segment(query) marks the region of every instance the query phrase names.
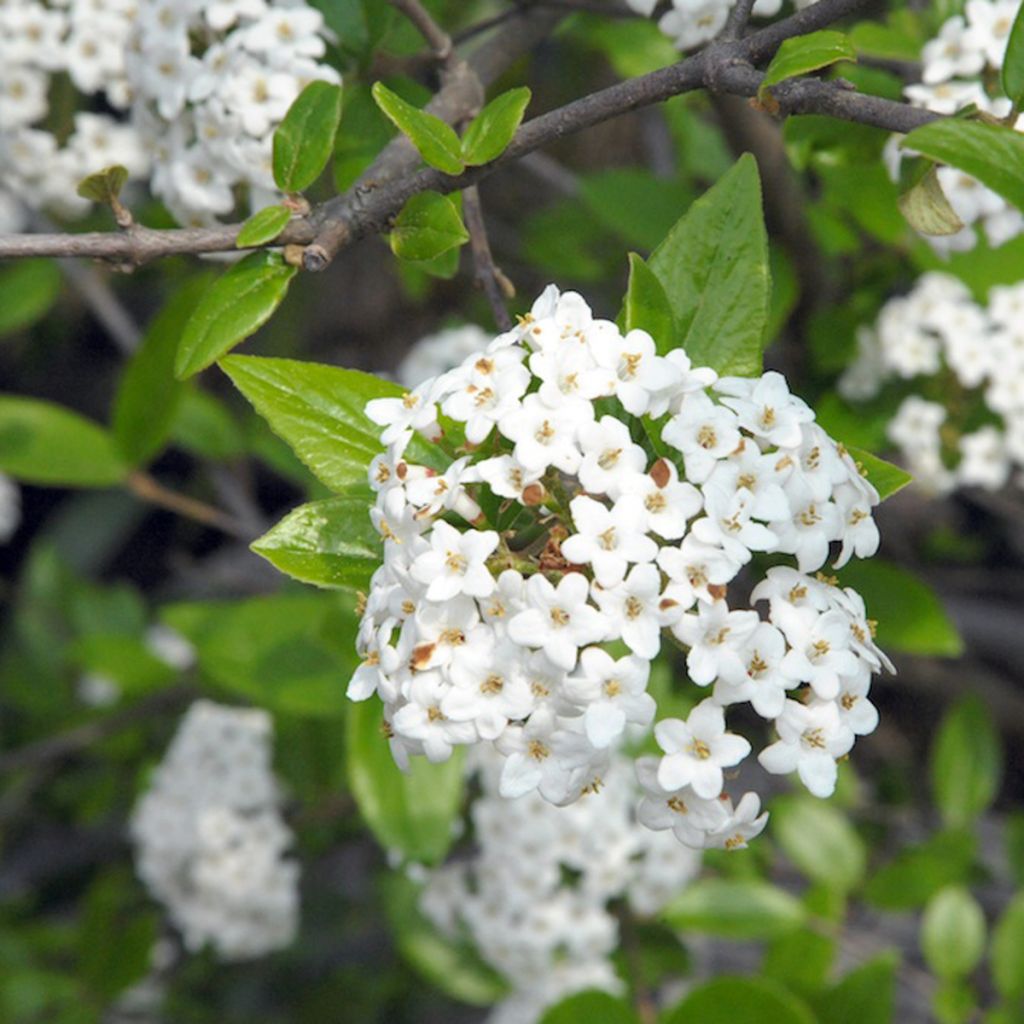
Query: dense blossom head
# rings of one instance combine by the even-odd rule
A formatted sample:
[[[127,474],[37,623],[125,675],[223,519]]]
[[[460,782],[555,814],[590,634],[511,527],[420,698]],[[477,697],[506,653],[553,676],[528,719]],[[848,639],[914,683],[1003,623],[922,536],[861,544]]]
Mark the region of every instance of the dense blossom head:
[[[29,206],[69,218],[86,212],[89,203],[75,194],[77,182],[112,163],[125,165],[133,179],[150,178],[151,189],[182,223],[206,223],[235,212],[240,187],[254,208],[276,200],[270,165],[272,132],[304,85],[314,79],[338,80],[335,70],[319,62],[326,49],[322,14],[301,0],[222,0],[210,4],[189,0],[64,0],[10,0],[0,6],[0,230],[20,230]],[[72,132],[62,143],[44,126],[49,110],[50,78],[64,72],[77,92]]]
[[[971,105],[1000,119],[1009,116],[1011,104],[998,86],[1009,34],[1020,6],[1019,0],[968,0],[963,13],[952,16],[942,26],[937,36],[925,44],[922,51],[922,81],[905,87],[904,94],[912,104],[949,115]],[[937,174],[943,190],[964,227],[953,235],[928,237],[929,242],[941,252],[969,250],[977,244],[978,228],[983,230],[991,246],[998,246],[1019,234],[1024,227],[1024,215],[1008,201],[971,176],[953,167],[939,167]],[[898,169],[902,152],[895,137],[887,149],[894,174]],[[1016,121],[1017,130],[1024,129],[1023,116]]]
[[[839,389],[851,402],[873,398],[884,389],[899,396],[900,403],[887,433],[920,485],[939,494],[963,485],[995,490],[1004,487],[1024,461],[1024,285],[993,287],[986,307],[976,302],[962,282],[946,274],[930,273],[923,276],[908,295],[891,299],[882,309],[873,328],[860,329],[858,357],[840,380]]]
[[[279,795],[271,764],[272,721],[264,710],[226,708],[204,700],[196,702],[187,712],[166,755],[155,772],[150,787],[136,808],[131,823],[138,873],[155,897],[163,902],[189,949],[196,950],[208,944],[226,961],[256,957],[291,943],[298,919],[298,864],[284,857],[293,836],[279,814]]]
[[[444,761],[455,746],[491,744],[501,757],[498,790],[507,798],[535,792],[552,804],[567,805],[603,786],[625,737],[650,728],[658,710],[646,689],[650,664],[666,644],[686,650],[687,673],[704,698],[686,719],[663,719],[655,730],[664,755],[656,772],[641,772],[649,799],[686,818],[686,828],[651,811],[642,820],[695,846],[739,846],[764,826],[753,795],[734,808],[724,791],[725,776],[751,751],[751,741],[727,730],[727,708],[745,702],[776,725],[780,739],[760,754],[768,771],[794,771],[822,796],[834,785],[835,758],[846,754],[855,734],[839,708],[842,700],[868,700],[862,684],[882,662],[858,596],[818,573],[834,551],[836,565],[875,553],[879,540],[870,512],[879,498],[849,455],[817,426],[809,406],[790,393],[781,374],[719,378],[678,351],[662,356],[650,335],[596,318],[580,296],[549,287],[515,328],[439,377],[423,382],[405,397],[373,400],[366,407],[388,447],[370,471],[377,498],[372,518],[383,539],[384,558],[367,597],[357,645],[364,660],[349,684],[352,699],[381,698],[392,749],[400,765],[416,754]],[[737,576],[748,566],[759,576],[774,565],[754,591],[755,608],[744,608]],[[406,456],[415,433],[433,440],[428,465]],[[814,722],[794,733],[792,705],[813,710]],[[803,753],[808,746],[830,758],[831,773]]]

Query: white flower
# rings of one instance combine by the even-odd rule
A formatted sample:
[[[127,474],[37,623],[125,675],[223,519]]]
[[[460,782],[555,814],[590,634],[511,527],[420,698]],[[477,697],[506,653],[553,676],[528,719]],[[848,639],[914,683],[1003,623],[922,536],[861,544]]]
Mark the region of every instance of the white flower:
[[[801,424],[813,421],[814,413],[802,400],[792,395],[783,376],[776,371],[769,371],[759,378],[737,377],[720,378],[714,388],[723,397],[721,402],[736,413],[740,425],[758,437],[780,447],[796,447],[802,442]]]
[[[496,531],[481,531],[471,530],[461,533],[445,521],[436,521],[430,536],[431,549],[418,556],[411,566],[411,576],[427,586],[426,596],[429,601],[445,601],[460,594],[476,597],[486,597],[494,590],[494,580],[485,563],[500,542]]]
[[[708,835],[726,828],[730,822],[729,812],[722,800],[717,797],[708,798],[700,797],[689,785],[668,789],[659,783],[659,760],[653,756],[637,759],[636,766],[637,777],[645,794],[637,809],[637,818],[645,827],[656,830],[671,830],[680,842],[692,848],[701,849],[705,847]]]
[[[374,399],[368,402],[365,410],[366,414],[373,422],[386,427],[381,436],[382,444],[388,445],[401,440],[415,430],[434,433],[437,417],[436,405],[433,400],[433,381],[428,381],[399,398],[388,398]]]
[[[571,499],[570,510],[577,532],[564,540],[561,545],[562,555],[574,564],[588,564],[592,566],[596,582],[606,588],[614,586],[625,577],[628,564],[651,562],[656,557],[658,549],[654,541],[644,533],[645,517],[641,499],[636,494],[628,494],[619,499],[610,509],[594,499],[581,495]]]
[[[660,574],[653,564],[636,565],[624,580],[609,588],[597,586],[593,587],[593,596],[609,621],[619,632],[623,641],[637,655],[646,659],[657,657],[661,644],[660,629],[677,621],[685,609],[672,598],[670,591],[662,595]]]
[[[596,354],[599,362],[608,368],[614,382],[614,393],[630,415],[641,416],[648,412],[653,416],[660,416],[667,406],[667,397],[659,402],[654,397],[676,383],[681,375],[673,365],[657,354],[654,340],[646,331],[635,329],[628,332],[625,336],[609,335],[602,339],[604,343]],[[652,401],[663,408],[652,412]]]
[[[777,535],[764,525],[751,519],[756,499],[752,492],[743,487],[733,490],[725,486],[704,486],[706,517],[696,520],[692,526],[692,533],[701,542],[712,547],[721,547],[733,561],[744,563],[750,560],[750,551],[772,551],[778,543]]]
[[[648,474],[632,479],[630,490],[641,496],[646,520],[644,530],[667,540],[681,539],[686,532],[687,522],[701,510],[704,502],[700,493],[691,483],[679,480],[677,468],[668,460],[663,458],[656,461]]]
[[[440,707],[445,716],[454,721],[469,721],[474,723],[482,740],[497,740],[510,721],[525,719],[534,708],[535,700],[515,652],[506,645],[499,645],[493,651],[492,657],[475,664],[461,674],[460,685],[452,686],[442,698]]]
[[[716,461],[727,456],[736,449],[741,441],[735,414],[724,406],[716,405],[704,393],[696,392],[687,396],[680,411],[665,426],[662,432],[662,440],[683,452],[687,477],[694,483],[702,483],[710,476]]]
[[[564,685],[567,698],[583,710],[584,726],[588,740],[597,748],[607,748],[621,736],[627,722],[648,727],[653,720],[656,709],[655,701],[646,691],[649,669],[649,662],[643,658],[631,656],[615,660],[605,651],[595,646],[581,651],[578,675],[569,677]]]
[[[436,670],[417,673],[409,688],[409,701],[397,710],[392,719],[392,726],[400,736],[414,740],[422,744],[425,755],[431,762],[441,762],[450,759],[453,745],[473,743],[477,736],[476,729],[472,721],[454,721],[445,715],[441,706],[451,687]]]
[[[822,567],[827,559],[831,540],[837,537],[840,531],[840,515],[838,507],[832,501],[816,499],[803,477],[795,477],[787,484],[787,491],[793,511],[792,519],[773,522],[773,531],[777,539],[775,551],[796,555],[799,572],[812,572]]]
[[[746,667],[742,655],[743,648],[758,626],[759,618],[754,611],[730,611],[724,599],[711,603],[699,602],[697,614],[684,614],[672,628],[674,635],[690,648],[687,658],[688,673],[692,681],[699,686],[707,686],[719,678],[738,685],[746,679]]]
[[[819,701],[807,705],[788,699],[783,714],[775,721],[780,740],[765,749],[757,756],[764,769],[774,774],[787,774],[795,770],[804,784],[813,795],[824,798],[830,796],[834,790],[837,774],[836,759],[846,754],[853,745],[853,732],[840,721],[837,705],[830,701]]]
[[[720,848],[731,850],[746,848],[750,839],[754,838],[763,832],[769,817],[767,812],[761,813],[760,797],[752,792],[746,792],[734,810],[729,802],[729,819],[726,825],[716,830],[707,837],[706,844],[707,848]]]
[[[723,768],[736,766],[750,751],[750,744],[742,737],[725,731],[724,711],[720,705],[709,699],[703,701],[692,710],[685,722],[678,719],[664,719],[655,725],[655,738],[665,754],[658,767],[657,780],[662,789],[674,791],[690,785],[697,795],[706,799],[716,798],[721,792],[723,785]]]
[[[809,683],[817,696],[824,700],[835,699],[839,690],[839,677],[857,672],[857,658],[849,648],[850,630],[846,616],[837,610],[819,613],[809,608],[799,608],[783,603],[773,613],[773,621],[783,631],[791,648],[783,660],[781,667],[783,673],[793,680]]]
[[[854,675],[843,677],[840,681],[840,688],[836,700],[841,723],[857,736],[871,734],[877,727],[880,718],[877,709],[868,698],[871,680],[871,670],[867,664],[861,663]]]
[[[578,442],[583,456],[578,471],[580,482],[587,491],[594,494],[607,494],[615,499],[632,488],[637,477],[644,473],[646,466],[646,454],[640,446],[633,443],[626,424],[612,416],[603,416],[599,422],[591,422],[581,425],[578,434]]]
[[[476,472],[490,487],[495,495],[521,501],[525,490],[531,485],[537,483],[542,475],[543,469],[528,470],[511,455],[501,455],[477,463],[474,468]]]
[[[528,607],[514,616],[508,623],[508,633],[512,640],[524,646],[542,649],[554,664],[569,672],[575,667],[579,648],[603,639],[610,625],[604,615],[587,603],[589,584],[585,576],[579,573],[566,573],[555,588],[542,574],[531,576],[526,585],[526,600]]]
[[[582,457],[576,442],[576,436],[580,427],[593,418],[592,406],[579,403],[553,408],[546,405],[538,395],[527,395],[520,408],[503,416],[498,425],[501,433],[515,444],[513,455],[520,464],[530,470],[542,473],[551,465],[565,473],[576,473]]]
[[[985,426],[971,434],[965,434],[960,439],[961,460],[956,469],[957,481],[966,486],[978,486],[991,490],[997,490],[1004,486],[1009,478],[1011,465],[1006,451],[1003,434],[994,426]]]
[[[672,596],[688,610],[698,599],[710,603],[717,599],[711,588],[715,588],[718,598],[724,593],[725,585],[735,578],[743,563],[733,558],[722,548],[701,542],[692,533],[687,535],[678,547],[662,547],[657,556],[657,563],[675,585],[672,589]]]
[[[784,674],[781,668],[786,652],[786,644],[782,633],[769,623],[760,622],[738,653],[745,666],[746,677],[741,683],[720,678],[716,681],[713,693],[714,699],[724,706],[748,700],[760,716],[773,720],[782,712],[786,697],[786,691],[793,688],[793,680]]]

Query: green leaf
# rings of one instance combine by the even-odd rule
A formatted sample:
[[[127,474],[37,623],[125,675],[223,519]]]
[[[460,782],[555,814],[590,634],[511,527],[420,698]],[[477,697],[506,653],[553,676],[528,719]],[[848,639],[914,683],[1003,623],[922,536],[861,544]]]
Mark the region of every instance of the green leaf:
[[[977,696],[969,696],[952,708],[945,716],[933,744],[931,754],[931,781],[935,802],[946,824],[952,826],[968,825],[991,806],[997,793],[1003,770],[1003,756],[1001,740],[990,713],[982,701]]]
[[[412,757],[408,773],[403,773],[394,762],[384,733],[381,703],[375,699],[348,705],[346,712],[346,756],[349,784],[363,817],[385,849],[398,851],[406,858],[431,864],[442,861],[454,838],[453,825],[461,807],[464,784],[461,751],[443,764],[432,764],[424,757]]]
[[[201,677],[219,687],[275,711],[304,716],[336,718],[345,712],[345,682],[359,663],[352,643],[358,623],[353,611],[343,605],[337,595],[310,591],[235,601],[185,603],[163,608],[160,618],[183,634],[196,648]]]
[[[791,796],[777,799],[772,805],[772,833],[788,857],[809,879],[822,883],[832,890],[845,893],[856,887],[863,878],[866,865],[866,849],[863,841],[843,813],[831,804],[804,796]]]
[[[894,1001],[899,954],[888,952],[877,956],[867,963],[848,973],[835,985],[814,1002],[820,1022],[830,1024],[893,1024]]]
[[[673,928],[739,939],[768,938],[783,934],[800,926],[806,919],[806,910],[794,896],[769,883],[752,879],[711,879],[696,881],[664,908],[661,915]]]
[[[401,874],[391,872],[383,880],[384,900],[394,939],[402,956],[430,983],[460,1002],[476,1006],[490,1006],[507,994],[507,986],[499,975],[485,963],[468,940],[453,941],[440,934],[424,917],[419,908],[420,888]]]
[[[281,571],[303,582],[329,588],[345,588],[368,591],[370,578],[382,561],[382,542],[371,524],[369,514],[371,503],[368,496],[332,498],[303,505],[293,511],[251,546],[253,551],[265,558]]]
[[[980,962],[984,953],[986,938],[986,924],[983,910],[967,889],[960,886],[950,886],[942,889],[933,896],[926,905],[921,925],[920,941],[925,960],[934,974],[947,981],[953,981],[967,977]]]
[[[937,168],[933,164],[920,180],[899,197],[898,204],[901,212],[909,224],[920,233],[931,236],[942,236],[954,234],[963,229],[964,225],[950,203],[937,177]]]
[[[239,457],[246,452],[245,439],[237,422],[224,402],[209,392],[187,386],[183,391],[171,427],[171,438],[174,444],[201,458],[221,461]]]
[[[836,943],[834,939],[808,926],[775,938],[767,947],[761,969],[762,974],[796,992],[805,995],[819,991],[823,988],[836,954]]]
[[[122,375],[114,402],[111,425],[119,448],[127,463],[134,466],[146,463],[160,451],[169,436],[185,387],[174,378],[174,362],[182,329],[195,308],[202,293],[209,284],[209,276],[204,274],[193,278],[180,288],[165,304],[150,325],[137,351],[133,354]]]
[[[183,331],[175,364],[175,375],[180,379],[186,379],[206,368],[255,331],[269,319],[283,299],[297,268],[286,265],[279,255],[266,252],[256,252],[247,256],[216,280],[200,300]]]
[[[0,470],[22,481],[42,485],[76,487],[103,487],[121,482],[127,474],[127,468],[119,456],[112,435],[95,423],[64,407],[46,401],[0,394]]]
[[[920,907],[936,892],[947,885],[966,882],[970,879],[974,861],[975,839],[966,829],[938,833],[922,844],[905,848],[891,861],[880,869],[869,880],[865,888],[865,895],[869,903],[887,910],[902,910]]]
[[[693,989],[680,1004],[663,1016],[661,1024],[763,1024],[815,1024],[815,1018],[804,1002],[778,985],[765,979],[734,976],[722,976]]]
[[[428,190],[409,199],[396,219],[390,238],[390,245],[395,255],[402,259],[412,261],[423,261],[432,260],[464,244],[470,239],[455,202],[450,198]]]
[[[883,649],[921,655],[958,656],[964,649],[957,629],[945,611],[937,595],[928,584],[905,569],[876,558],[866,560],[854,560],[837,573],[842,585],[853,587],[862,595],[871,618],[878,621],[877,640]]]
[[[1010,32],[1001,68],[1001,84],[1005,94],[1018,109],[1024,101],[1024,8],[1020,8],[1017,13]]]
[[[847,451],[866,474],[868,481],[876,488],[882,501],[906,486],[913,480],[912,475],[895,465],[874,455],[867,451],[853,446],[847,446]]]
[[[497,158],[508,146],[519,127],[531,98],[530,88],[522,87],[507,91],[488,103],[466,129],[461,144],[465,164],[472,166],[485,164]]]
[[[99,674],[110,679],[126,692],[137,693],[154,689],[172,682],[181,674],[152,653],[140,637],[98,633],[82,637],[73,644],[69,651],[70,657],[82,670]]]
[[[291,219],[292,211],[284,205],[271,205],[259,210],[247,219],[242,226],[235,241],[236,248],[258,247],[270,242],[278,236]]]
[[[643,259],[634,252],[628,255],[630,271],[627,291],[620,316],[620,325],[624,333],[639,328],[650,334],[654,340],[657,351],[663,354],[671,349],[677,332],[673,312],[661,282]]]
[[[0,337],[29,327],[44,317],[56,301],[61,289],[62,279],[59,267],[52,260],[27,260],[4,268],[0,275]]]
[[[784,40],[767,68],[758,93],[762,97],[768,88],[790,78],[821,69],[840,61],[856,61],[856,50],[846,34],[832,30],[822,30]]]
[[[401,132],[409,138],[427,164],[450,175],[460,175],[465,169],[461,143],[454,129],[445,122],[433,115],[421,110],[404,100],[379,81],[372,86],[372,95],[379,107]]]
[[[326,165],[333,151],[335,138],[341,118],[342,86],[323,81],[313,81],[306,86],[295,100],[274,133],[272,163],[275,183],[284,192],[292,193],[304,190],[316,180]]]
[[[1005,999],[1024,999],[1024,892],[1018,892],[1011,901],[994,929],[990,953],[991,974],[996,988]]]
[[[1007,815],[1005,826],[1005,852],[1010,871],[1010,875],[1016,887],[1024,887],[1024,811],[1014,811]]]
[[[540,1019],[539,1024],[619,1024],[639,1024],[638,1018],[629,1005],[623,1000],[602,991],[588,990],[571,995],[548,1009]]]
[[[384,449],[379,440],[381,429],[364,414],[365,404],[373,398],[398,397],[406,392],[398,385],[366,373],[314,363],[263,357],[231,356],[219,362],[223,370],[278,436],[288,443],[302,461],[331,490],[342,493],[366,484],[369,462]],[[408,448],[409,459],[418,462],[436,463],[436,448],[415,437]]]
[[[85,199],[108,205],[116,201],[129,176],[128,170],[123,165],[112,165],[81,180],[76,189],[77,195]]]
[[[948,164],[972,175],[1020,209],[1024,209],[1024,136],[1008,127],[947,117],[924,125],[906,134],[900,146],[915,151],[934,160]]]
[[[674,347],[683,347],[696,365],[709,365],[723,374],[755,375],[761,372],[764,329],[768,314],[770,284],[767,239],[761,207],[761,193],[756,161],[747,153],[703,196],[695,201],[652,255],[648,263],[661,282],[675,313],[678,330]]]

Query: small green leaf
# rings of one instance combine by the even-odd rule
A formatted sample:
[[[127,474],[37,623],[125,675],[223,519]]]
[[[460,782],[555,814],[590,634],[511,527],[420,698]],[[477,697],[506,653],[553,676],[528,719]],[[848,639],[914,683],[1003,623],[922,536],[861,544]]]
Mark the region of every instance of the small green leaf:
[[[739,939],[768,938],[783,934],[800,926],[806,919],[807,911],[796,898],[778,887],[758,880],[736,879],[705,879],[693,883],[664,908],[661,915],[672,928]]]
[[[767,68],[759,90],[759,96],[763,96],[770,87],[790,78],[816,71],[840,61],[856,61],[856,50],[846,34],[832,30],[822,30],[784,40]]]
[[[638,1017],[624,1000],[602,991],[590,990],[573,994],[548,1009],[540,1019],[539,1024],[619,1024],[639,1024]]]
[[[465,163],[462,153],[462,144],[453,128],[445,122],[433,115],[421,110],[404,100],[379,81],[372,86],[372,95],[379,107],[401,132],[409,138],[427,164],[450,175],[460,175],[465,169]]]
[[[397,218],[390,236],[391,250],[401,259],[412,261],[432,260],[467,242],[469,238],[456,204],[449,197],[427,191],[410,198]]]
[[[1011,901],[994,929],[990,953],[991,971],[996,988],[1005,999],[1021,1000],[1024,996],[1024,892],[1018,892]]]
[[[283,299],[296,269],[287,265],[279,255],[266,252],[255,252],[244,258],[214,282],[201,299],[183,331],[175,363],[175,375],[180,379],[186,379],[206,368],[255,331],[269,319]]]
[[[194,387],[185,387],[182,392],[170,429],[170,437],[175,445],[203,459],[218,461],[236,458],[245,454],[246,450],[245,438],[232,412],[222,400],[211,393]]]
[[[125,367],[114,402],[112,427],[119,449],[128,463],[135,466],[145,463],[158,453],[170,435],[184,388],[173,376],[174,363],[182,331],[209,282],[209,275],[203,274],[188,281],[169,299],[150,325],[139,347]]]
[[[295,100],[274,133],[272,163],[275,183],[283,191],[291,193],[302,191],[312,184],[324,169],[333,151],[335,138],[341,118],[342,100],[342,86],[323,81],[314,81],[307,85]]]
[[[777,937],[767,947],[760,972],[767,978],[778,982],[797,993],[805,995],[822,989],[836,956],[836,943],[834,939],[808,926]]]
[[[253,551],[265,558],[281,571],[304,582],[327,588],[345,588],[368,591],[370,578],[381,562],[382,554],[381,540],[370,522],[369,512],[371,503],[367,496],[333,498],[314,502],[298,507],[251,546]]]
[[[461,143],[463,156],[466,164],[472,166],[485,164],[497,158],[508,146],[519,127],[531,98],[530,88],[521,87],[507,91],[487,104],[466,130]]]
[[[868,881],[864,892],[868,902],[883,909],[902,910],[920,907],[936,892],[947,885],[967,882],[970,878],[974,862],[975,840],[966,829],[938,833],[922,844],[905,848],[891,861],[878,870]]]
[[[219,365],[277,435],[287,442],[306,466],[331,490],[347,494],[355,486],[365,486],[370,461],[384,449],[379,439],[382,429],[365,415],[365,405],[370,399],[401,396],[405,389],[368,373],[308,362],[236,355],[223,359]],[[438,462],[436,448],[414,436],[408,451],[411,460],[436,466]]]
[[[973,176],[1020,209],[1024,209],[1024,136],[1009,127],[955,118],[945,118],[924,125],[908,133],[901,142],[902,147],[957,168]]]
[[[895,953],[888,952],[879,955],[864,965],[846,974],[833,986],[814,1002],[821,1024],[893,1024],[893,1012],[897,969],[899,965],[899,956]]]
[[[41,319],[50,310],[60,293],[62,278],[59,267],[52,260],[27,260],[2,269],[0,273],[0,337],[28,328]]]
[[[127,693],[138,693],[154,689],[174,681],[181,674],[152,653],[140,637],[117,634],[105,634],[99,633],[81,637],[70,647],[69,656],[80,669],[107,677]]]
[[[112,435],[95,423],[64,407],[45,401],[9,395],[0,395],[0,470],[22,481],[41,485],[75,487],[104,487],[121,482],[127,476],[127,468],[118,453]]]
[[[962,651],[962,642],[955,626],[945,611],[939,598],[927,583],[902,567],[873,558],[868,560],[855,559],[837,573],[842,586],[851,586],[861,594],[871,617],[878,622],[877,640],[883,649],[921,655],[957,657]]]
[[[694,364],[711,366],[722,374],[754,375],[761,372],[764,330],[768,315],[770,286],[767,238],[763,217],[759,176],[754,158],[747,153],[703,196],[695,201],[647,262],[661,282],[675,314],[678,332],[673,347],[684,347]]]
[[[964,225],[950,203],[937,177],[937,169],[933,164],[920,180],[899,197],[898,205],[906,220],[917,231],[928,236],[942,236],[954,234],[963,229]]]
[[[1024,6],[1018,10],[1011,29],[1002,63],[1001,74],[1001,82],[1004,92],[1014,105],[1019,108],[1024,102]]]
[[[883,501],[913,481],[912,475],[893,464],[863,449],[847,445],[847,451],[866,474],[868,481],[874,486]]]
[[[624,332],[636,329],[645,330],[654,340],[657,351],[662,355],[673,347],[677,331],[671,304],[659,279],[639,255],[631,252],[628,257],[630,270],[628,287],[620,317],[620,324]]]
[[[408,859],[433,864],[442,861],[454,838],[453,825],[461,807],[464,784],[461,751],[442,764],[432,764],[424,757],[413,757],[408,773],[403,773],[394,762],[383,728],[382,707],[377,699],[349,705],[346,710],[346,758],[349,784],[363,817],[381,844],[388,850],[397,850]]]
[[[1003,769],[1003,756],[1001,740],[990,713],[982,701],[974,695],[961,701],[947,713],[932,746],[931,757],[931,781],[935,802],[946,824],[952,826],[969,825],[992,804],[998,791]]]
[[[866,865],[866,849],[863,841],[842,812],[829,803],[803,796],[777,798],[772,807],[772,833],[790,860],[810,879],[824,884],[833,891],[845,893],[857,886],[863,878]]]
[[[661,1018],[664,1024],[766,1024],[815,1024],[815,1018],[804,1002],[779,985],[766,979],[735,976],[722,976],[695,988],[675,1007]]]
[[[247,219],[242,226],[235,241],[236,248],[258,247],[270,242],[278,236],[291,219],[292,211],[284,205],[272,205],[259,210]]]
[[[76,189],[78,196],[88,200],[108,205],[116,201],[129,176],[128,170],[123,165],[112,165],[81,180]]]
[[[921,946],[926,962],[934,974],[947,981],[953,981],[967,977],[980,962],[984,953],[986,938],[986,924],[983,910],[967,889],[961,886],[949,886],[936,893],[926,905],[921,925]]]

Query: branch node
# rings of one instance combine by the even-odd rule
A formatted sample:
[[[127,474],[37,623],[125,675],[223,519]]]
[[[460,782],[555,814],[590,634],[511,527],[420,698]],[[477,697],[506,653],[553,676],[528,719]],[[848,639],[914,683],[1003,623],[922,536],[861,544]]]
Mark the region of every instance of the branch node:
[[[315,243],[308,246],[303,250],[302,257],[302,263],[306,271],[311,272],[321,272],[327,267],[331,260],[331,258],[324,246]]]

